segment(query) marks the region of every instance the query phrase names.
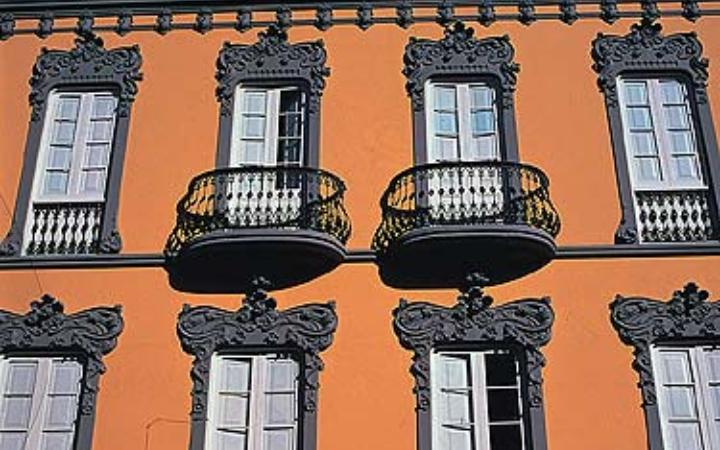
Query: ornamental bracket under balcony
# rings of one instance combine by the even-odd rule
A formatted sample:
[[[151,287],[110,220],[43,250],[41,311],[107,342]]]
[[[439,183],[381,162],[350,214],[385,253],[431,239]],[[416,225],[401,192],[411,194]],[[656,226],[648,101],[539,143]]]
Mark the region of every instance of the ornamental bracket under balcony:
[[[381,200],[382,222],[375,234],[373,243],[381,278],[386,285],[399,288],[447,288],[461,286],[468,273],[478,272],[488,278],[488,286],[516,279],[541,268],[554,257],[556,250],[554,240],[560,229],[559,216],[549,197],[549,181],[545,174],[535,167],[515,162],[484,161],[438,163],[416,166],[402,172],[391,181]]]
[[[165,246],[166,266],[172,287],[181,291],[197,293],[236,293],[248,291],[254,279],[262,277],[270,281],[276,290],[304,283],[332,270],[345,259],[345,245],[350,233],[350,222],[343,203],[345,185],[338,177],[323,170],[303,167],[248,167],[214,169],[199,175],[190,182],[188,191],[177,205],[177,222]]]

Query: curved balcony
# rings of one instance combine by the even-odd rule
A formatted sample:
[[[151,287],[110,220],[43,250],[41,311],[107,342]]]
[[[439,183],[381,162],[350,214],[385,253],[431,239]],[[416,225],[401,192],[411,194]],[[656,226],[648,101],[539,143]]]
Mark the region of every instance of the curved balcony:
[[[559,217],[549,197],[549,180],[539,169],[519,163],[486,161],[441,163],[413,167],[395,176],[381,199],[382,222],[374,237],[373,248],[377,252],[381,278],[390,286],[404,288],[439,288],[460,286],[468,273],[481,272],[493,285],[518,278],[542,267],[552,259],[556,250],[554,239],[560,228]]]
[[[345,185],[338,177],[322,170],[297,167],[242,167],[213,170],[197,176],[190,182],[188,191],[177,205],[177,223],[166,244],[165,253],[171,285],[178,290],[199,293],[233,293],[245,291],[256,277],[262,276],[270,281],[274,290],[300,284],[330,271],[342,262],[345,256],[344,244],[350,234],[350,223],[343,204]]]

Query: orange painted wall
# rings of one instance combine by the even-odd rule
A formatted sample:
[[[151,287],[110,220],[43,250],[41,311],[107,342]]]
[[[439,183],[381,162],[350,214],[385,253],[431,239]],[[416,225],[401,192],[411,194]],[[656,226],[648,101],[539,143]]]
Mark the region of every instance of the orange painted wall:
[[[549,448],[556,450],[599,449],[644,450],[645,434],[636,374],[630,369],[631,351],[619,342],[608,320],[608,304],[617,292],[664,298],[691,279],[720,298],[720,257],[557,261],[531,276],[489,290],[500,302],[527,296],[551,295],[557,317],[553,339],[546,349],[545,394]],[[191,358],[181,352],[175,333],[176,318],[183,302],[237,308],[239,297],[185,295],[172,290],[162,269],[109,270],[62,270],[0,271],[0,308],[25,312],[29,301],[46,291],[63,300],[69,312],[102,304],[123,304],[126,327],[116,350],[106,358],[108,371],[101,380],[94,450],[166,450],[187,448]],[[610,27],[598,21],[580,22],[570,27],[560,23],[503,24],[477,30],[478,36],[510,34],[521,67],[516,103],[521,159],[542,168],[550,177],[552,198],[562,217],[563,229],[558,239],[561,245],[610,244],[620,211],[603,100],[590,67],[590,43],[598,31],[625,35],[631,22],[624,20]],[[122,187],[119,223],[126,253],[159,253],[174,222],[175,204],[192,176],[213,166],[219,109],[214,98],[214,62],[223,41],[253,42],[255,31],[241,35],[227,31],[214,31],[205,36],[180,31],[161,37],[153,34],[107,35],[106,47],[139,43],[143,56],[145,78],[134,106]],[[334,272],[305,285],[276,293],[282,308],[312,300],[337,299],[340,324],[333,346],[325,353],[319,404],[319,450],[410,450],[414,448],[415,420],[409,353],[400,348],[391,328],[390,315],[400,296],[450,304],[456,294],[449,291],[403,292],[383,287],[372,264],[344,265]],[[440,27],[420,24],[408,30],[378,25],[365,32],[349,27],[335,27],[324,34],[309,28],[290,30],[291,41],[324,38],[332,72],[323,98],[321,164],[347,182],[346,204],[354,229],[349,248],[367,248],[380,216],[378,201],[390,178],[411,164],[410,111],[401,70],[403,49],[409,36],[440,37]],[[0,233],[9,229],[18,182],[29,115],[27,81],[41,45],[59,49],[71,46],[70,36],[53,36],[45,41],[20,35],[0,44]],[[709,90],[713,111],[720,111],[720,19],[702,19],[697,25],[664,19],[665,32],[696,30],[711,61]]]

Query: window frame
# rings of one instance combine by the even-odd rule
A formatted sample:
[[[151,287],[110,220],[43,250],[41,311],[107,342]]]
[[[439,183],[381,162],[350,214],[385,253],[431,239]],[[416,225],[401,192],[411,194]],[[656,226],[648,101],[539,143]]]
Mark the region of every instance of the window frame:
[[[321,99],[325,85],[325,79],[331,71],[325,66],[327,55],[322,40],[289,44],[286,31],[272,25],[265,31],[258,33],[258,41],[252,45],[226,43],[218,54],[216,78],[219,82],[215,93],[220,106],[216,166],[220,168],[231,167],[232,154],[234,145],[236,113],[239,109],[236,103],[238,87],[274,89],[289,87],[300,89],[305,98],[303,162],[306,167],[319,168],[320,124]]]
[[[644,21],[632,26],[630,32],[623,36],[599,34],[592,44],[593,69],[598,73],[598,86],[604,97],[609,128],[621,210],[620,221],[614,235],[615,244],[665,245],[702,243],[706,241],[676,241],[641,243],[636,212],[635,192],[630,171],[630,155],[626,143],[619,80],[623,78],[676,79],[685,86],[693,119],[698,159],[704,175],[708,193],[708,206],[713,227],[708,240],[717,240],[720,236],[720,211],[717,204],[720,199],[720,157],[707,93],[708,61],[703,56],[702,44],[694,33],[679,33],[663,36],[661,24]],[[685,48],[686,52],[673,52],[674,48]]]
[[[331,345],[337,324],[334,301],[326,304],[309,303],[283,310],[276,310],[277,302],[261,287],[256,287],[248,293],[240,310],[229,311],[209,306],[195,306],[185,305],[178,318],[177,332],[183,351],[195,357],[190,375],[193,382],[193,396],[191,414],[190,450],[210,450],[206,447],[210,367],[213,355],[219,352],[235,354],[282,353],[295,355],[299,364],[298,389],[298,438],[296,450],[315,450],[317,441],[317,402],[319,373],[324,366],[319,354]]]
[[[402,347],[414,353],[410,370],[415,380],[414,392],[416,397],[417,450],[433,450],[433,431],[431,360],[433,351],[474,351],[501,350],[512,351],[517,359],[521,384],[520,391],[525,420],[523,426],[525,448],[529,450],[547,450],[547,444],[542,386],[542,369],[546,361],[540,349],[550,342],[554,314],[548,298],[515,300],[498,306],[490,306],[494,299],[485,295],[479,285],[470,285],[463,288],[456,304],[450,308],[424,301],[411,302],[401,299],[399,306],[393,312],[393,327]],[[495,326],[501,322],[503,327]]]
[[[32,358],[72,358],[78,361],[83,368],[80,389],[73,450],[91,450],[100,377],[107,370],[102,358],[113,351],[124,328],[124,323],[120,306],[108,307],[96,307],[69,314],[64,314],[64,304],[47,294],[39,299],[31,302],[29,311],[23,315],[0,309],[0,335],[9,336],[7,340],[0,342],[0,356],[5,357]]]
[[[120,253],[123,241],[117,228],[117,217],[122,176],[130,122],[132,105],[139,89],[137,84],[142,78],[141,69],[142,59],[138,46],[105,49],[102,39],[91,34],[76,38],[74,48],[67,50],[43,50],[36,60],[30,82],[31,88],[30,99],[31,113],[22,168],[11,228],[0,246],[0,256],[12,257],[23,255],[28,215],[31,210],[39,167],[43,166],[43,142],[47,120],[50,115],[49,100],[53,92],[58,90],[79,91],[109,91],[116,94],[117,100],[113,142],[107,168],[102,222],[98,240],[97,253]],[[75,258],[88,257],[85,253],[63,254]]]
[[[462,22],[457,22],[452,26],[446,28],[442,39],[436,40],[411,37],[405,48],[403,73],[406,78],[406,89],[411,101],[413,132],[414,165],[427,164],[430,149],[428,123],[428,112],[426,88],[429,83],[471,83],[486,84],[495,89],[496,119],[499,139],[497,144],[499,160],[513,162],[519,162],[517,130],[514,108],[514,96],[519,66],[514,60],[514,49],[508,36],[475,38],[473,29],[465,26]]]

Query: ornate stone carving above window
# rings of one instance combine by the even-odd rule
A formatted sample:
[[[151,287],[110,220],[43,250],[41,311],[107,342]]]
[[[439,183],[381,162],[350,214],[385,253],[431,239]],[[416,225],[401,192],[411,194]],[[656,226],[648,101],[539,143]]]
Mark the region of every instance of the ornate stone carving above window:
[[[314,450],[316,445],[316,429],[317,397],[319,373],[324,367],[319,354],[331,345],[338,321],[334,301],[326,304],[311,303],[283,310],[276,310],[277,301],[266,293],[268,283],[262,279],[257,279],[253,290],[247,294],[240,309],[236,311],[228,311],[209,306],[192,307],[186,304],[178,318],[177,331],[183,350],[194,357],[191,373],[193,384],[191,450],[202,450],[205,444],[208,393],[211,356],[218,351],[231,351],[241,353],[245,351],[285,351],[297,353],[300,363],[300,397],[302,450]]]
[[[430,359],[433,351],[439,349],[462,349],[468,351],[491,348],[508,349],[516,353],[520,361],[521,382],[525,385],[527,394],[523,400],[530,432],[527,438],[533,442],[533,449],[540,450],[546,448],[542,385],[542,370],[546,360],[539,349],[550,341],[554,315],[549,298],[519,300],[492,307],[493,298],[483,293],[484,279],[476,274],[468,276],[468,283],[461,291],[456,304],[450,308],[427,302],[411,302],[401,299],[399,305],[393,312],[395,333],[403,347],[413,352],[413,362],[410,369],[415,381],[418,450],[430,450],[432,445],[431,428],[431,394]]]
[[[81,229],[67,231],[66,236],[55,235],[54,239],[48,237],[52,232],[48,229],[45,235],[47,243],[42,249],[31,254],[66,254],[117,253],[121,250],[122,242],[117,226],[117,211],[130,118],[131,107],[138,92],[137,82],[143,78],[140,72],[142,60],[138,45],[105,50],[102,39],[92,34],[79,35],[75,40],[75,47],[69,50],[49,50],[44,48],[35,63],[30,81],[31,91],[29,97],[31,113],[22,171],[12,224],[7,236],[0,246],[0,256],[20,256],[23,251],[23,234],[42,224],[50,226],[53,220],[65,220],[69,216],[93,221],[96,231],[86,232]],[[31,206],[33,185],[37,170],[49,97],[56,91],[84,92],[96,90],[110,91],[117,97],[114,113],[114,135],[105,183],[104,201],[71,206],[56,204],[54,209],[48,212],[48,203],[44,206],[43,218],[37,218],[35,213],[30,215],[33,222],[27,227],[28,210]],[[34,229],[39,236],[43,230]],[[78,238],[84,232],[86,236]]]
[[[81,385],[79,415],[77,421],[75,450],[91,450],[92,439],[99,380],[106,368],[103,362],[103,356],[111,352],[115,347],[124,325],[120,306],[108,307],[97,307],[70,314],[64,314],[64,304],[47,294],[38,300],[31,302],[29,313],[21,314],[0,310],[0,355],[11,356],[15,354],[39,356],[74,356],[84,367],[84,377]]]

